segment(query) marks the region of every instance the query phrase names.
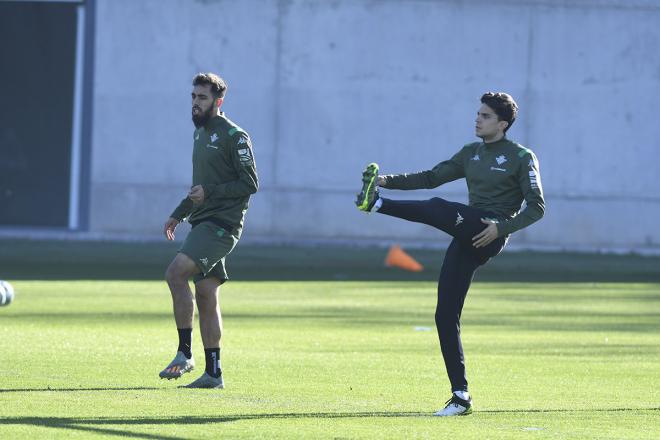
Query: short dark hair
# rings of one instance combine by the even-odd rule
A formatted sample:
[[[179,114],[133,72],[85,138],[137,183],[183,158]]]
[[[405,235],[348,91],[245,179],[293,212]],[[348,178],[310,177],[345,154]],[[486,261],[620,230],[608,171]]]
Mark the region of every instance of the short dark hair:
[[[496,93],[488,92],[481,96],[481,102],[491,108],[496,113],[499,121],[504,121],[508,122],[508,126],[504,130],[504,134],[512,126],[516,119],[518,107],[515,101],[509,94],[500,92]]]
[[[224,98],[227,88],[227,84],[221,77],[216,74],[209,72],[205,73],[199,73],[194,76],[192,84],[193,86],[204,85],[209,85],[214,96],[214,99],[219,98]]]

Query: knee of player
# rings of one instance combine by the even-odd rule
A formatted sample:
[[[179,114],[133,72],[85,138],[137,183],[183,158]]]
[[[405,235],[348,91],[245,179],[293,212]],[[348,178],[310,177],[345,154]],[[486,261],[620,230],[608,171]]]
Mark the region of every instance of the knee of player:
[[[183,253],[178,253],[177,255],[167,268],[165,275],[166,280],[170,284],[174,284],[186,282],[194,275],[200,271],[193,260]]]
[[[165,272],[165,278],[169,285],[185,282],[188,280],[188,276],[180,265],[176,264],[176,262],[172,262],[168,267]]]

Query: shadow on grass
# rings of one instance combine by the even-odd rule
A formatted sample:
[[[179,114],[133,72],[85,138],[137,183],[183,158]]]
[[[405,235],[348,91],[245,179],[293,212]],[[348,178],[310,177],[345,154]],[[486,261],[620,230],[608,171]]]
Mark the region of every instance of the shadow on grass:
[[[495,414],[504,413],[523,413],[521,414],[530,413],[580,413],[603,412],[638,412],[645,411],[647,412],[660,411],[660,407],[649,407],[645,408],[595,408],[573,409],[521,409],[487,410],[480,410],[475,413],[491,413]]]
[[[152,390],[160,390],[163,388],[149,387],[106,387],[84,388],[54,388],[49,387],[45,388],[28,388],[6,389],[0,389],[0,393],[25,392],[73,392],[96,391],[129,391]]]
[[[515,315],[502,316],[490,313],[472,313],[464,317],[462,321],[463,325],[540,332],[609,332],[652,333],[657,330],[660,313],[655,311],[640,313],[619,313],[607,311],[594,311],[548,310],[548,306],[539,301],[542,310],[520,312]],[[253,323],[260,320],[295,325],[307,321],[317,325],[328,325],[334,323],[355,328],[379,326],[384,327],[401,326],[405,327],[424,326],[434,327],[433,315],[434,305],[425,312],[387,309],[373,306],[321,307],[307,308],[303,306],[285,311],[243,312],[225,312],[222,317],[228,321],[238,322],[243,321]],[[4,315],[2,319],[6,322],[65,322],[69,325],[104,322],[113,324],[154,321],[162,321],[171,319],[171,312],[149,312],[127,311],[120,313],[110,313],[93,311],[67,312],[63,311],[26,313],[21,311],[20,313]],[[546,294],[543,299],[551,296]]]
[[[248,420],[289,419],[340,419],[363,418],[400,418],[431,417],[431,413],[425,412],[353,412],[337,413],[308,412],[304,413],[283,413],[241,414],[211,417],[194,417],[190,416],[153,418],[81,418],[33,417],[11,417],[0,419],[0,425],[16,425],[65,429],[75,430],[127,437],[151,439],[179,439],[180,437],[133,432],[125,429],[109,429],[101,426],[193,425],[201,425],[232,422]],[[660,411],[660,407],[649,407],[645,408],[613,408],[569,409],[523,409],[481,410],[475,413],[476,417],[480,414],[527,413],[572,413],[609,412],[645,412]]]

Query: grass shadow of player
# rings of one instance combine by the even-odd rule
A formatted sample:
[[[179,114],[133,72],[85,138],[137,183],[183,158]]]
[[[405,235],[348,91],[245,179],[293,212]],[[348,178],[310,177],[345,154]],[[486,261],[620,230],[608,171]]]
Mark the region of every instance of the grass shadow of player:
[[[431,417],[431,413],[425,412],[345,412],[341,413],[323,412],[243,414],[219,416],[187,416],[155,418],[151,417],[135,418],[81,418],[71,417],[67,418],[49,417],[11,417],[0,419],[0,425],[17,425],[66,429],[124,437],[173,440],[182,437],[134,432],[126,429],[112,429],[113,426],[184,425],[202,425],[227,423],[248,420],[289,419],[339,419],[362,418],[406,418]],[[601,412],[633,412],[660,411],[660,407],[649,407],[645,408],[605,408],[557,409],[519,409],[479,410],[474,416],[507,413],[578,413]]]
[[[274,419],[313,419],[387,417],[417,417],[428,416],[428,413],[410,412],[367,412],[345,413],[329,413],[312,412],[306,413],[239,414],[233,415],[207,417],[201,416],[188,416],[153,418],[79,418],[73,417],[69,418],[55,417],[11,417],[0,419],[0,425],[16,425],[74,430],[112,436],[147,439],[155,439],[176,440],[184,438],[170,435],[134,432],[125,428],[111,428],[113,427],[161,425],[199,425],[218,424],[249,420]]]
[[[105,387],[83,388],[56,388],[49,387],[45,388],[26,388],[4,389],[0,389],[0,393],[25,392],[74,392],[97,391],[129,391],[152,390],[158,390],[163,388],[149,387]]]

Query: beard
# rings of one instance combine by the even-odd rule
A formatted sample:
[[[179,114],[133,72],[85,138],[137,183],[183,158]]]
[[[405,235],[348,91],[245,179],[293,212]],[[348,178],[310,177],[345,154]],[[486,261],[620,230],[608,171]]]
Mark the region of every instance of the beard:
[[[192,110],[192,121],[196,128],[200,128],[206,125],[206,124],[213,116],[213,105],[207,111],[203,112],[200,107],[200,112],[196,114]]]

